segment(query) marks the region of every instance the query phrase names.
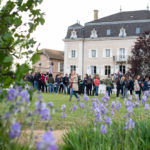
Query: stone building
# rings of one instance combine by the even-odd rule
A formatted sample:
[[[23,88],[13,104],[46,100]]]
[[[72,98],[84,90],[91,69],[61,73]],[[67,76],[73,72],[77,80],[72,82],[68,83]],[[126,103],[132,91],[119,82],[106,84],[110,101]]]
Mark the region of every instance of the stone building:
[[[64,74],[64,52],[62,51],[53,50],[49,49],[42,49],[40,56],[40,61],[38,61],[35,65],[34,63],[33,67],[36,73],[37,72],[41,72],[45,73],[49,72],[50,68],[50,65],[53,64],[52,67],[53,65],[52,69],[54,78],[56,75],[56,74],[60,73]]]
[[[133,47],[135,42],[140,35],[145,31],[150,30],[150,10],[131,11],[121,12],[105,17],[98,19],[98,12],[96,9],[94,12],[94,21],[88,22],[83,26],[81,24],[77,23],[73,25],[68,27],[67,35],[64,40],[65,48],[64,47],[65,52],[64,59],[64,67],[65,73],[69,73],[74,70],[83,77],[83,75],[87,73],[91,75],[95,73],[100,75],[102,78],[106,78],[110,74],[116,73],[120,70],[124,75],[128,71],[129,67],[128,61],[131,55],[131,50]]]

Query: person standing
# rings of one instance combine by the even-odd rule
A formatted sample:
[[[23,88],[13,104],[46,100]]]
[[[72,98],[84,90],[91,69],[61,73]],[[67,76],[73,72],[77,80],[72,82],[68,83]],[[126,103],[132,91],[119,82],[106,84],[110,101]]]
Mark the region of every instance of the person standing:
[[[63,93],[64,86],[63,82],[63,78],[60,73],[59,78],[59,82],[60,84],[59,89],[59,93]]]
[[[95,81],[94,79],[95,91],[95,96],[98,96],[98,93],[100,81],[99,76],[97,74]]]
[[[92,87],[93,81],[91,77],[91,76],[90,74],[87,80],[87,95],[89,96],[90,95],[91,97],[92,91]]]
[[[141,98],[141,88],[139,80],[140,80],[140,76],[138,75],[135,79],[134,86],[135,94],[137,94],[139,98],[140,101]]]
[[[121,90],[121,86],[120,81],[121,83],[119,76],[116,81],[116,86],[117,92],[116,93],[116,97],[119,98],[119,95]]]
[[[41,83],[42,88],[42,92],[44,92],[45,82],[45,77],[43,73],[41,71],[41,75],[42,85]]]
[[[150,78],[146,77],[144,83],[143,91],[145,91],[143,92],[149,91],[149,87],[148,83],[149,79]]]
[[[79,98],[77,94],[78,88],[78,77],[75,71],[73,70],[71,74],[70,83],[70,96],[69,101],[73,100],[72,99],[73,93],[77,99]]]
[[[64,89],[64,93],[67,94],[68,94],[69,88],[68,90],[69,82],[69,78],[67,73],[63,79]]]
[[[84,84],[82,78],[81,80],[81,76],[78,77],[79,85],[79,94],[84,94]]]
[[[123,93],[123,98],[126,100],[129,87],[129,81],[126,76],[125,78],[124,76],[124,80]]]
[[[113,83],[112,80],[109,75],[107,80],[106,78],[104,81],[104,82],[106,86],[106,90],[109,96],[110,96],[111,91],[113,86],[112,87]]]
[[[57,93],[58,93],[60,81],[59,80],[59,75],[57,73],[55,80],[56,92]]]
[[[86,90],[86,95],[87,93],[87,84],[88,74],[85,74],[84,81],[84,93]]]
[[[130,91],[130,95],[133,95],[134,87],[134,80],[133,82],[132,77],[129,77],[129,85],[128,90]]]
[[[53,74],[49,74],[47,81],[48,81],[49,89],[49,93],[53,93],[51,92],[55,93],[54,90],[54,79],[52,75]]]
[[[148,82],[149,92],[150,90],[150,76]]]

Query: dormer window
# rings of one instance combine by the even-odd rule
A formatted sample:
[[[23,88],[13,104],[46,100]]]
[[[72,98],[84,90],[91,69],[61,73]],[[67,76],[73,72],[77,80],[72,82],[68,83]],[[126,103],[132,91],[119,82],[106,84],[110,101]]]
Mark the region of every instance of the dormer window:
[[[75,30],[74,29],[71,33],[71,37],[69,38],[73,39],[76,39],[77,38],[77,34]]]
[[[95,27],[91,32],[91,36],[89,37],[93,38],[97,38],[98,37],[97,34],[97,30],[96,32]]]
[[[127,35],[125,29],[122,27],[120,30],[119,36],[121,37],[125,37]]]
[[[109,35],[111,34],[111,30],[109,29],[107,29],[106,34]]]
[[[136,30],[136,34],[140,34],[140,27],[137,27]]]

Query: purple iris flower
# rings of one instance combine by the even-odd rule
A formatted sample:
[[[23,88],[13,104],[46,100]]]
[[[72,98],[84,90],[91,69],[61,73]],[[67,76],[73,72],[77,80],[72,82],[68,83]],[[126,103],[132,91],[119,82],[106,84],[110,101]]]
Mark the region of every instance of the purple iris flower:
[[[124,129],[131,129],[135,128],[135,124],[131,118],[130,117],[126,123],[126,127],[125,125]]]
[[[2,94],[2,90],[0,90],[0,96]]]
[[[133,113],[133,108],[134,107],[131,106],[127,107],[128,114],[129,113]]]
[[[117,110],[119,110],[121,107],[121,105],[119,101],[117,101],[115,108]]]
[[[19,123],[15,123],[10,127],[10,131],[9,136],[11,139],[18,138],[20,137],[21,129],[21,125]]]
[[[77,98],[77,101],[80,101],[80,98]]]
[[[98,112],[98,114],[96,114],[96,118],[95,122],[101,122],[102,120],[101,116]]]
[[[29,103],[30,102],[29,97],[30,97],[29,94],[27,90],[22,90],[18,95],[19,97],[20,95],[23,103],[25,99],[26,103]]]
[[[149,104],[145,104],[144,110],[145,109],[146,110],[150,110]]]
[[[83,97],[86,102],[90,99],[89,98],[85,93]]]
[[[116,104],[114,100],[111,104],[111,108],[114,109],[115,109],[115,106]]]
[[[111,123],[111,118],[107,117],[105,121],[105,123],[109,125],[110,127]]]
[[[66,108],[66,105],[64,103],[61,107],[61,108],[64,112]]]
[[[49,102],[48,105],[49,107],[53,107],[54,106],[53,102]]]
[[[46,108],[40,111],[41,119],[42,120],[50,120],[51,119],[50,114],[50,112],[48,108]]]
[[[36,109],[40,111],[46,108],[46,103],[43,102],[43,101],[39,101],[35,103],[36,107]]]
[[[134,107],[137,108],[138,108],[140,104],[138,103],[140,102],[135,102]]]
[[[65,118],[66,118],[66,116],[65,112],[62,112],[62,116],[60,117]]]
[[[107,132],[106,126],[102,125],[101,126],[100,130],[102,134],[106,134]]]
[[[36,148],[36,150],[57,150],[56,140],[55,139],[51,132],[46,132],[43,136],[42,141],[37,143]]]
[[[144,95],[148,97],[149,95],[149,91],[146,91],[145,90]]]
[[[12,88],[13,89],[9,89],[7,95],[8,93],[7,98],[7,100],[10,101],[16,100],[17,96],[17,91],[16,90]]]
[[[72,110],[75,111],[77,110],[77,106],[75,105],[74,105]]]
[[[115,112],[113,111],[112,110],[111,115],[114,116]]]
[[[85,109],[85,104],[83,103],[78,104],[81,106],[79,107],[83,109],[84,107]]]

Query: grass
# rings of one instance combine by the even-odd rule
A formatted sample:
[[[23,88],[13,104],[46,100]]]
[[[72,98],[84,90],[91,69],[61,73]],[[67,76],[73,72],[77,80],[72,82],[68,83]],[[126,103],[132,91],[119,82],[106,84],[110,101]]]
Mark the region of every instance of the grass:
[[[50,126],[54,129],[67,129],[71,126],[77,124],[83,125],[83,126],[90,123],[92,120],[93,122],[93,115],[91,111],[90,112],[91,103],[91,99],[95,97],[90,97],[88,109],[87,109],[88,111],[86,112],[80,108],[79,107],[79,102],[76,101],[75,97],[73,97],[73,99],[70,103],[69,100],[69,95],[61,94],[56,94],[42,93],[43,99],[46,103],[53,102],[54,104],[54,108],[52,112],[56,111],[54,112],[56,113],[52,114],[52,119],[50,122]],[[121,97],[120,100],[119,100],[122,106],[122,107],[115,115],[114,120],[117,121],[124,121],[124,119],[123,117],[126,113],[126,109],[123,103],[124,103],[124,101]],[[141,106],[135,110],[133,116],[136,117],[137,120],[141,120],[143,117],[145,113],[143,107],[144,106]],[[65,119],[60,117],[62,112],[61,107],[62,104],[65,104],[67,108],[66,110],[66,114],[67,116]],[[43,122],[39,120],[36,123],[35,127],[36,129],[40,129],[44,128],[43,126]],[[112,101],[116,100],[116,99],[115,95],[111,95],[109,103],[110,105]],[[78,111],[74,112],[72,110],[74,104],[78,106],[77,110]],[[35,101],[32,101],[31,108],[33,110],[35,105]],[[105,95],[99,95],[98,97],[99,101]],[[82,100],[85,104],[84,100],[81,99],[81,102]],[[86,117],[84,117],[85,115],[86,113]]]

